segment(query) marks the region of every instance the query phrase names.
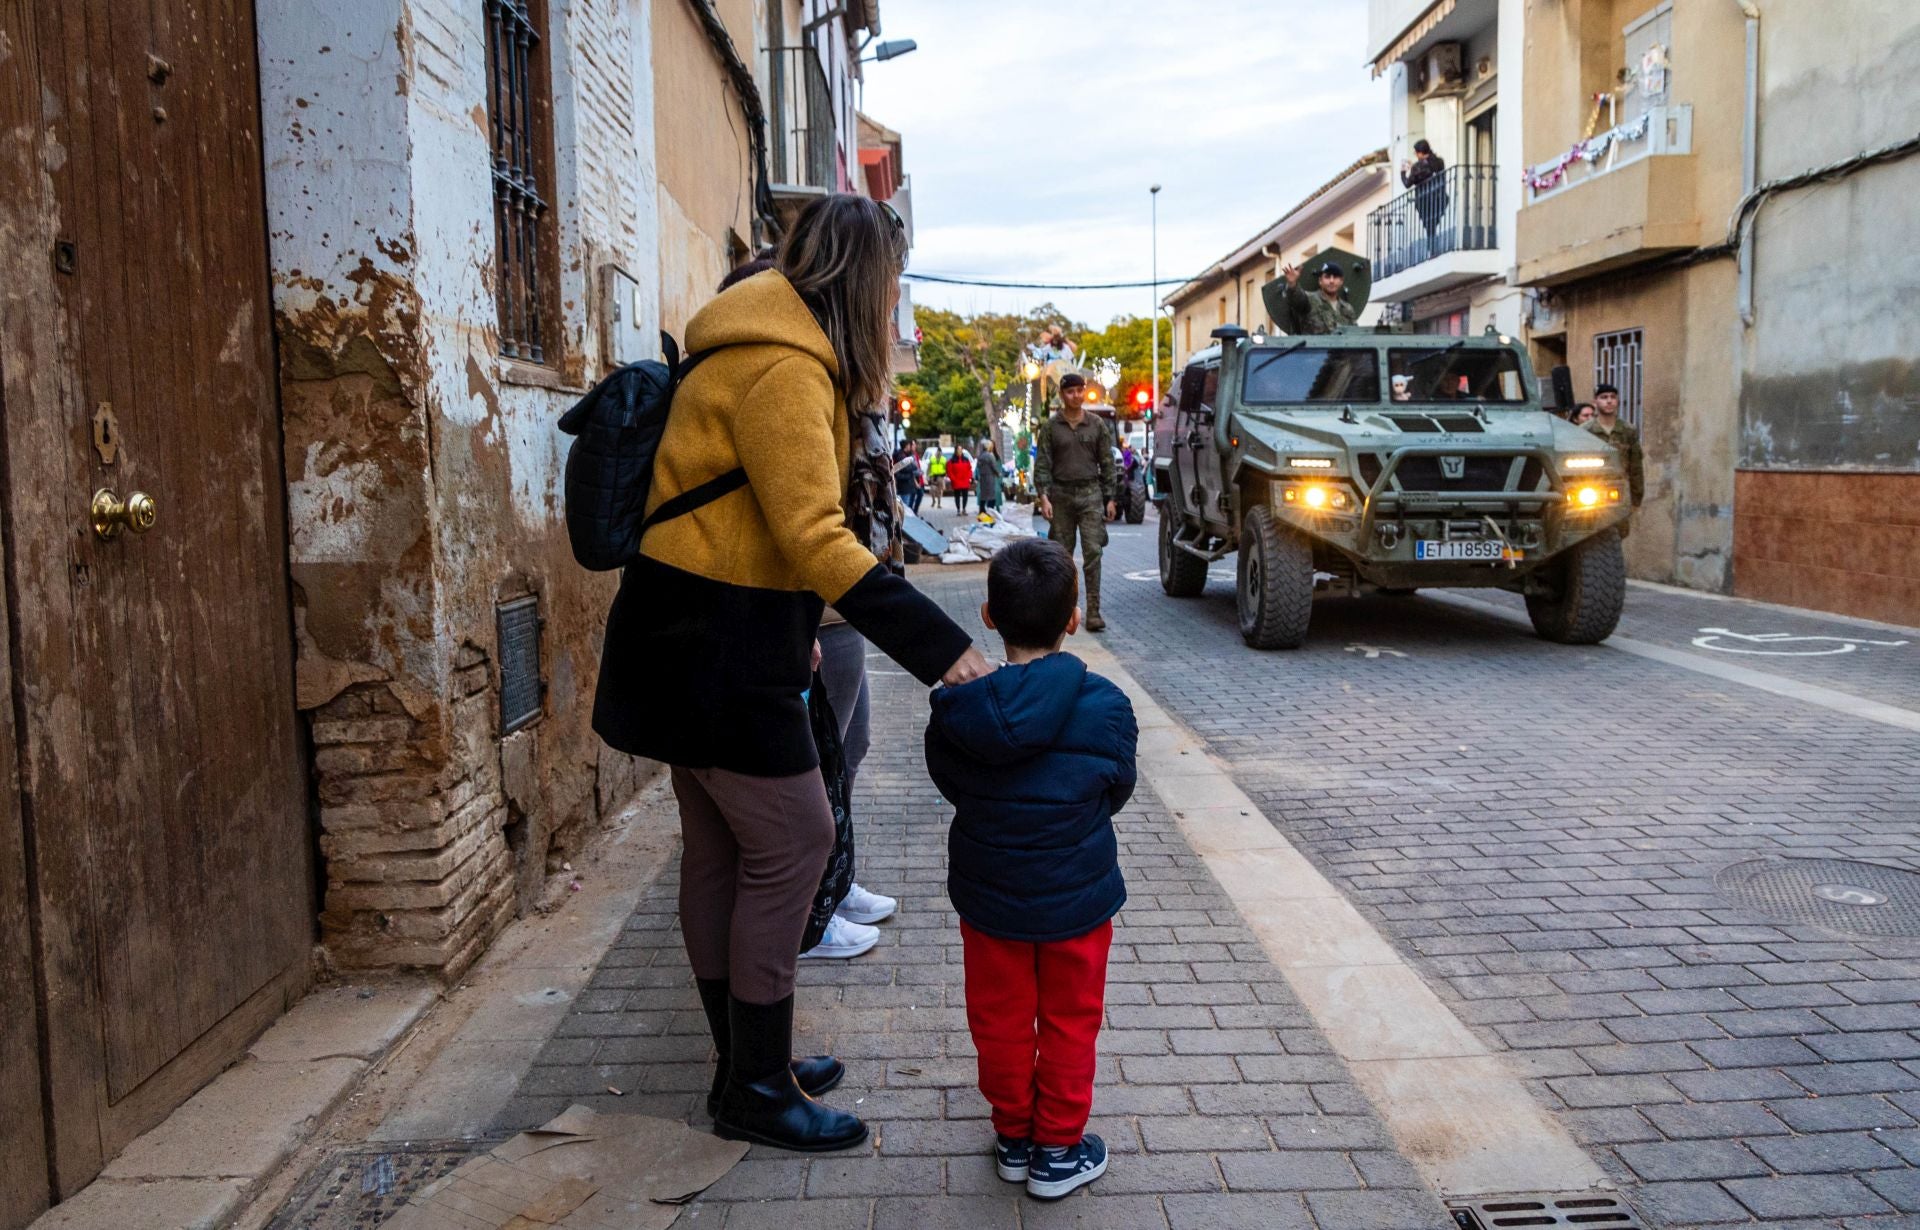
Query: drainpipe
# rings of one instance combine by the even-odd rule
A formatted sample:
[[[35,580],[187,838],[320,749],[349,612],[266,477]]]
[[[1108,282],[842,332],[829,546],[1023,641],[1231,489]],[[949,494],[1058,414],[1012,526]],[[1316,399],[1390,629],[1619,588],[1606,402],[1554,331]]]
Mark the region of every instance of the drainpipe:
[[[1752,193],[1757,185],[1757,154],[1759,30],[1761,15],[1753,0],[1734,0],[1745,16],[1745,93],[1744,98],[1742,199]],[[1750,329],[1754,324],[1753,281],[1754,274],[1753,247],[1757,231],[1750,230],[1745,242],[1741,243],[1738,252],[1738,311],[1743,325]]]

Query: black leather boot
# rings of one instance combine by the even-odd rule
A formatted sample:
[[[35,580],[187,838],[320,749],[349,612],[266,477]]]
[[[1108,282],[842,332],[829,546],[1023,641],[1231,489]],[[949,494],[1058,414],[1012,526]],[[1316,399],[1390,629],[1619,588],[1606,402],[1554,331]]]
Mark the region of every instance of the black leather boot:
[[[710,1119],[716,1114],[719,1097],[727,1078],[730,1056],[729,979],[695,979],[699,994],[710,1028],[717,1056],[714,1079],[705,1104]],[[792,1059],[790,1065],[797,1083],[809,1096],[817,1096],[838,1086],[846,1074],[844,1065],[832,1055]]]
[[[791,1043],[793,999],[791,995],[769,1006],[750,1004],[733,997],[729,998],[731,1051],[728,1077],[720,1095],[715,1116],[715,1133],[723,1138],[750,1141],[799,1152],[827,1152],[851,1147],[867,1139],[868,1129],[859,1118],[816,1102],[797,1085],[792,1068]]]

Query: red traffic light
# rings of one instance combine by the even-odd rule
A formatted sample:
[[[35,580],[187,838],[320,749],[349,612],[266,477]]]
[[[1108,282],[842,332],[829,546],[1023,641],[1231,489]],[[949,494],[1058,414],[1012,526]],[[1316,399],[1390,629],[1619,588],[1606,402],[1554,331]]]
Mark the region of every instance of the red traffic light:
[[[1140,386],[1135,389],[1132,395],[1132,399],[1135,406],[1144,410],[1150,407],[1152,396],[1150,388],[1145,386]]]
[[[914,409],[914,404],[911,398],[907,397],[903,397],[899,399],[899,410],[902,415],[911,415]]]

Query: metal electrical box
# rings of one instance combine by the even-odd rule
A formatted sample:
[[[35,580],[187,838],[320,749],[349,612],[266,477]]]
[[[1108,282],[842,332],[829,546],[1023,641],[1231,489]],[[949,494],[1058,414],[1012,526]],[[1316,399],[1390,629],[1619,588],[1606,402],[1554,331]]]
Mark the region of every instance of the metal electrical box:
[[[641,285],[633,276],[617,265],[603,265],[600,271],[600,280],[603,362],[608,369],[654,357],[658,349],[657,339],[647,337],[643,326],[644,306]]]

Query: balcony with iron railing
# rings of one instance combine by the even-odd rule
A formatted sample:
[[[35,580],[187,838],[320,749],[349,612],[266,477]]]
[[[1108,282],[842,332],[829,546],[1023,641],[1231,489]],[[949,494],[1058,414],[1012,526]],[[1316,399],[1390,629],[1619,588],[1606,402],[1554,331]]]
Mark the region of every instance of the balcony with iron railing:
[[[831,87],[818,55],[811,47],[782,47],[771,50],[770,107],[770,167],[773,191],[777,197],[813,196],[839,189],[838,137]]]
[[[1382,302],[1398,302],[1498,273],[1504,269],[1496,210],[1498,168],[1491,164],[1451,166],[1373,210],[1368,219],[1368,251],[1374,279],[1373,299]]]

